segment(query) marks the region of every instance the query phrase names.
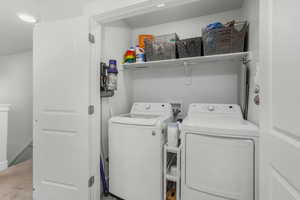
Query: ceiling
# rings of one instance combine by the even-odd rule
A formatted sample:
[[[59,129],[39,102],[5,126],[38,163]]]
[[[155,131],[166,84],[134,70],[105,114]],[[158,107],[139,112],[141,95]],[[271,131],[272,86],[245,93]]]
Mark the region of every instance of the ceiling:
[[[5,55],[12,54],[32,49],[32,34],[34,25],[23,22],[17,17],[16,13],[27,13],[38,17],[41,22],[49,21],[73,17],[81,15],[85,5],[94,1],[103,1],[101,0],[3,0],[0,9],[1,16],[0,19],[0,56]],[[201,15],[206,15],[218,12],[220,12],[241,7],[243,0],[202,0],[197,3],[188,5],[183,10],[183,7],[176,8],[170,8],[163,11],[157,11],[154,13],[138,17],[126,19],[129,24],[142,25],[146,25],[157,24],[157,20],[164,24],[164,21],[169,21],[179,19],[194,17]],[[115,3],[124,0],[114,0]]]
[[[130,27],[135,28],[149,26],[153,25],[166,23],[172,21],[182,20],[190,18],[204,16],[227,11],[241,8],[243,4],[244,0],[200,0],[192,3],[188,3],[188,4],[175,7],[165,8],[158,11],[153,12],[138,16],[131,17],[125,20]]]
[[[0,11],[1,15],[0,20],[0,56],[5,55],[12,54],[32,49],[32,35],[33,25],[21,21],[16,15],[16,13],[27,13],[38,17],[42,21],[49,21],[66,18],[77,16],[81,15],[84,5],[94,0],[4,0],[1,2]]]

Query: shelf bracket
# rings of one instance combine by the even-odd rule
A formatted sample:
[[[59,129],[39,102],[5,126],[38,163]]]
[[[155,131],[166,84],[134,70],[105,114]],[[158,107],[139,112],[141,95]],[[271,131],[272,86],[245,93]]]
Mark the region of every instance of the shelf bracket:
[[[192,69],[188,62],[183,62],[184,67],[185,79],[185,85],[192,85]]]

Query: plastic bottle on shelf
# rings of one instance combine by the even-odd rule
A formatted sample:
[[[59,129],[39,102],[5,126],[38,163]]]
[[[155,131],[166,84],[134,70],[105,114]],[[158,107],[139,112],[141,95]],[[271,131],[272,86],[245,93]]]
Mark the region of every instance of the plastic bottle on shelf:
[[[137,44],[135,52],[136,56],[136,61],[137,63],[141,63],[145,62],[145,52],[143,48],[142,48],[138,45]]]
[[[136,55],[134,47],[130,47],[126,52],[124,56],[124,63],[135,63],[136,61]]]

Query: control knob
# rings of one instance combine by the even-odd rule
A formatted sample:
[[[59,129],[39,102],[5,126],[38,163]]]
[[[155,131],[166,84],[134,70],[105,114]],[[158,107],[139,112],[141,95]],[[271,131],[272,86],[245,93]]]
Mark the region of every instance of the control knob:
[[[208,107],[208,111],[212,112],[215,111],[215,106],[211,105],[209,106]]]
[[[149,110],[151,107],[150,103],[149,105],[148,103],[145,108],[147,109],[145,110]]]

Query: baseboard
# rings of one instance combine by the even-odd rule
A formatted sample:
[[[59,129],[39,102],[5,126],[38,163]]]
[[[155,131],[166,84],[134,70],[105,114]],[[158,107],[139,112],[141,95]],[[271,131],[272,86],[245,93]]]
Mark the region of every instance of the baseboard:
[[[8,165],[8,161],[7,160],[5,161],[0,162],[0,171],[2,171],[6,169],[7,169]]]

